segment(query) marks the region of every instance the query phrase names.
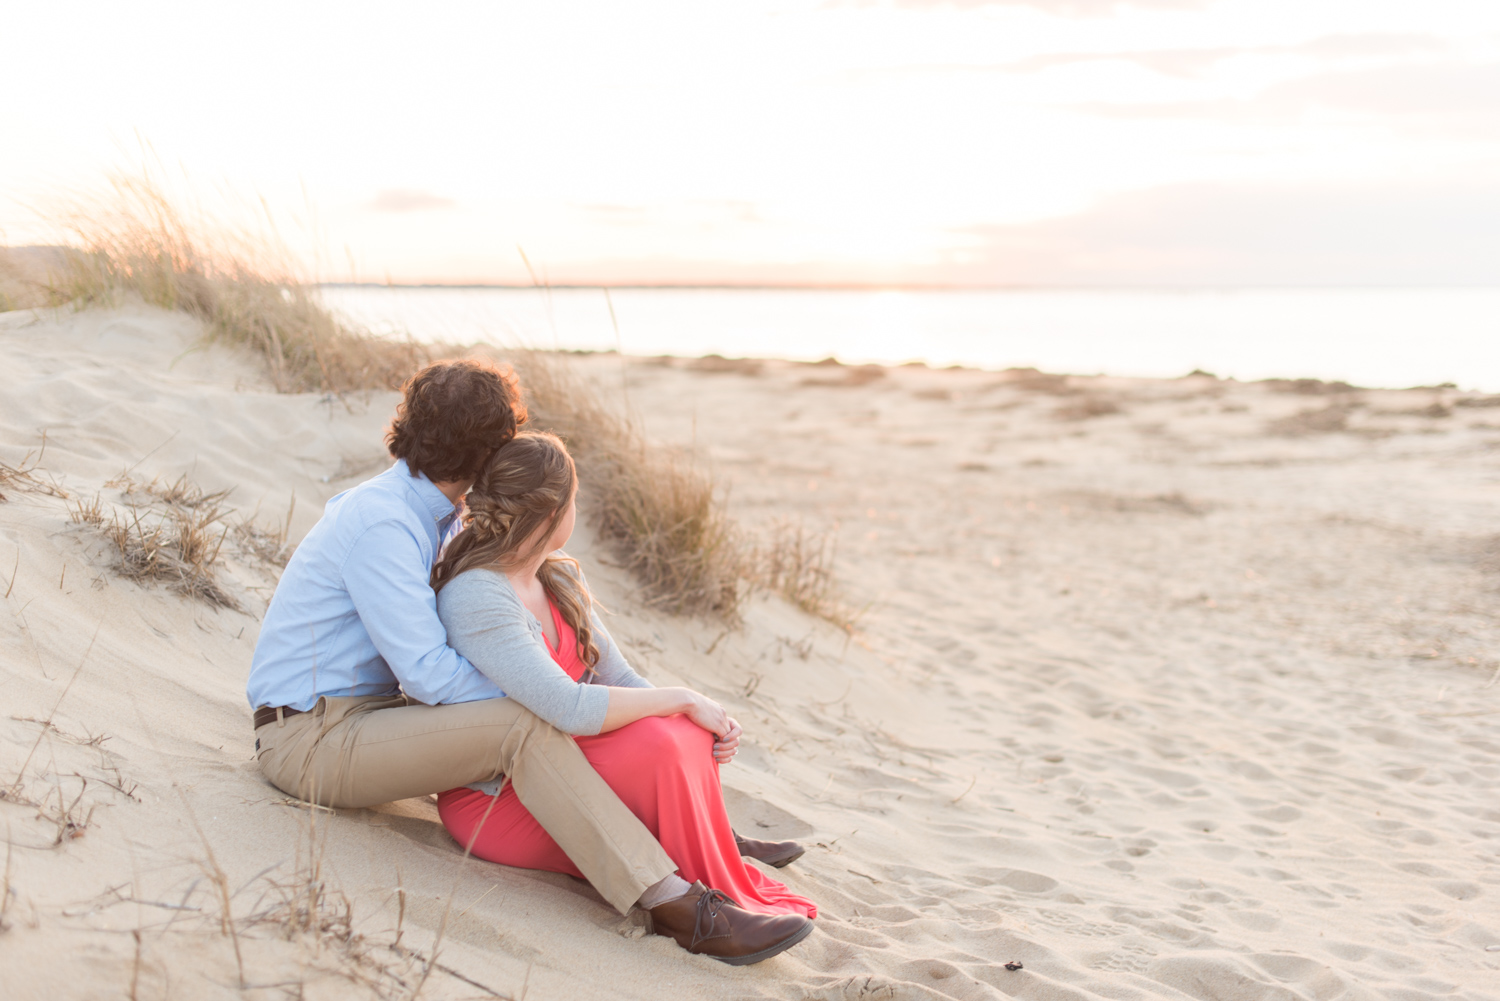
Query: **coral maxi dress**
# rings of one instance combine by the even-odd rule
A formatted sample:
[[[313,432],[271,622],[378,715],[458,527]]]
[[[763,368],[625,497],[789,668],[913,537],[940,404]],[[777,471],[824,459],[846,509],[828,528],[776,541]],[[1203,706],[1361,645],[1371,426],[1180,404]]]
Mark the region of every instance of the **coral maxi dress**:
[[[799,913],[814,919],[817,906],[740,858],[725,807],[716,762],[712,755],[713,736],[680,714],[667,717],[647,717],[607,733],[575,738],[588,760],[629,809],[650,829],[670,858],[678,864],[681,877],[724,892],[745,909],[762,913]],[[497,798],[467,787],[448,790],[438,797],[439,814],[450,834],[462,845],[472,844],[472,855],[504,865],[565,873],[582,878],[578,869],[524,807],[508,782]],[[587,669],[578,654],[576,635],[552,605],[560,648],[546,647],[556,663],[577,682]]]

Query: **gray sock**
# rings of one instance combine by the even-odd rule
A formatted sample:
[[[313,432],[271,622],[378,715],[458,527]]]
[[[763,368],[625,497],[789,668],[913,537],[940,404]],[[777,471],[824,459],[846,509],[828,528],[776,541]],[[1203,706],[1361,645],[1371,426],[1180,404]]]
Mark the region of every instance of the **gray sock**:
[[[636,905],[647,910],[682,897],[691,889],[691,885],[674,872],[647,888]]]

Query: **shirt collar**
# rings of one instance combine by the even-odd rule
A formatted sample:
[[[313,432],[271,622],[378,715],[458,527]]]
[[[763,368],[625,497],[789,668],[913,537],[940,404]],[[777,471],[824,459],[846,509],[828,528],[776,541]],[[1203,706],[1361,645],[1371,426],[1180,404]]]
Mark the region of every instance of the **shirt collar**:
[[[391,471],[418,497],[422,508],[440,525],[454,516],[458,508],[432,482],[426,475],[420,472],[413,476],[405,459],[397,459]]]

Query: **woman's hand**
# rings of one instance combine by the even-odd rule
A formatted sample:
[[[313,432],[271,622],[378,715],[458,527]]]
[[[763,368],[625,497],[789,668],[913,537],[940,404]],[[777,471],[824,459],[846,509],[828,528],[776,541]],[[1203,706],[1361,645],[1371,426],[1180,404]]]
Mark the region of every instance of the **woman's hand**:
[[[689,691],[694,701],[687,714],[694,723],[714,734],[716,738],[712,752],[715,759],[720,765],[729,763],[737,752],[742,729],[736,720],[730,717],[718,703],[698,693]]]
[[[721,738],[729,732],[733,723],[721,705],[705,696],[687,689],[683,689],[691,698],[690,705],[685,711],[690,720],[695,724]]]
[[[729,763],[737,752],[742,729],[735,719],[726,717],[731,728],[716,740],[713,749],[713,755],[716,761],[721,765]]]

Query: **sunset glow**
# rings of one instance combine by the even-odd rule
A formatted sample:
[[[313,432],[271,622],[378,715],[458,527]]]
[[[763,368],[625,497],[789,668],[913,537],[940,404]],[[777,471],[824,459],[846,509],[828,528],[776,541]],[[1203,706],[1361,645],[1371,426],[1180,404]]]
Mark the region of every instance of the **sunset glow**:
[[[1486,284],[1500,281],[1500,5],[1478,2],[1062,0],[744,3],[333,5],[37,4],[10,10],[0,134],[0,243],[51,239],[29,208],[139,155],[141,138],[200,191],[260,195],[324,256],[320,278],[361,281],[527,283],[518,244],[552,283],[911,284]]]

